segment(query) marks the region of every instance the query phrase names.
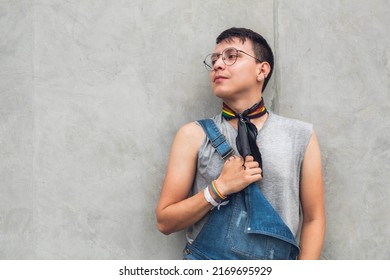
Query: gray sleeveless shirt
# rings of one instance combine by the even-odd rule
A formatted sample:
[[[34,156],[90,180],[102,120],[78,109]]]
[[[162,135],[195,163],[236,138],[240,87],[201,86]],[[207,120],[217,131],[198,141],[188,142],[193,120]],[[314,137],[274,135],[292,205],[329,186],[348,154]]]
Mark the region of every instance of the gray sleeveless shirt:
[[[300,176],[304,155],[309,141],[312,134],[312,125],[304,122],[279,116],[270,112],[268,118],[263,126],[259,131],[257,138],[257,143],[262,154],[263,166],[263,178],[258,184],[263,194],[289,227],[296,239],[299,231],[301,213],[300,212],[299,190]],[[211,181],[217,179],[222,169],[224,162],[206,137],[200,147],[198,153],[197,170],[193,185],[192,193],[195,194],[209,185]],[[239,155],[236,145],[237,130],[220,115],[212,117],[217,126],[225,136],[229,144],[234,150],[236,155]],[[187,230],[187,239],[190,243],[194,240],[209,217],[207,215]]]

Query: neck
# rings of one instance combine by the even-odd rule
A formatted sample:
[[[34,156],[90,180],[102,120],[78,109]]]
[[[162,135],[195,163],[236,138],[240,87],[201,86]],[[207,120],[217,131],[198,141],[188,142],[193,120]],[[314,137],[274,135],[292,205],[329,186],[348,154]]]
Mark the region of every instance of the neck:
[[[245,107],[241,112],[234,111],[229,105],[224,102],[222,110],[222,116],[228,121],[236,128],[238,120],[242,122],[250,123],[252,122],[259,130],[263,125],[268,116],[266,108],[264,102],[260,99],[259,101],[255,101],[255,103],[250,105],[243,103]]]
[[[260,101],[262,97],[263,96],[259,95],[253,98],[242,100],[243,99],[229,100],[224,100],[222,101],[226,104],[233,110],[237,113],[242,113],[249,108]]]

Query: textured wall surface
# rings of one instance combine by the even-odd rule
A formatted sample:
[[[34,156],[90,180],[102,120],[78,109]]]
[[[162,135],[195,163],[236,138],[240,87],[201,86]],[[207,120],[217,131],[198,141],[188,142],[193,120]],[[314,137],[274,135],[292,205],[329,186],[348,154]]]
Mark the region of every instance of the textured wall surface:
[[[33,145],[34,119],[33,106],[34,98],[33,90],[34,86],[32,73],[33,65],[32,55],[33,51],[33,35],[31,5],[30,1],[3,2],[3,0],[0,4],[0,258],[26,258],[33,257],[35,248],[33,216],[34,216],[33,157],[34,150]]]
[[[279,109],[282,114],[313,122],[321,144],[324,171],[327,217],[327,232],[323,253],[323,259],[390,259],[390,174],[390,39],[388,35],[390,31],[390,4],[386,1],[300,1],[279,1],[277,16],[279,69],[278,82]]]
[[[183,233],[164,236],[156,230],[154,212],[165,171],[170,146],[176,130],[186,122],[216,114],[221,104],[210,91],[207,72],[202,65],[203,57],[213,50],[215,37],[223,30],[232,26],[244,26],[255,30],[264,35],[274,49],[277,63],[273,80],[264,94],[267,106],[280,114],[313,122],[320,139],[323,155],[328,223],[323,259],[389,259],[390,217],[388,213],[389,195],[389,100],[390,53],[388,33],[390,7],[386,1],[253,1],[129,0],[13,0],[0,3],[0,259],[180,259],[184,238]]]

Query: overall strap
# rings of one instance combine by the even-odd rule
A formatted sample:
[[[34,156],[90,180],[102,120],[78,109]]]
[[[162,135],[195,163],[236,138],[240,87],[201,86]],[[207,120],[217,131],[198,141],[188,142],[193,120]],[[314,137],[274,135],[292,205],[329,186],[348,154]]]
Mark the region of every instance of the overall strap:
[[[246,209],[248,214],[245,233],[257,233],[275,237],[275,238],[283,240],[294,246],[299,253],[299,247],[292,232],[280,216],[264,196],[256,183],[252,183],[248,187],[244,189]],[[212,143],[212,145],[223,159],[225,159],[234,152],[230,145],[228,144],[224,135],[220,131],[212,119],[204,119],[197,121],[203,128],[208,137]]]
[[[204,119],[196,121],[202,126],[202,127],[206,134],[209,140],[211,141],[212,145],[223,159],[225,159],[229,157],[234,151],[231,147],[227,142],[225,137],[220,131],[213,120],[211,119]]]

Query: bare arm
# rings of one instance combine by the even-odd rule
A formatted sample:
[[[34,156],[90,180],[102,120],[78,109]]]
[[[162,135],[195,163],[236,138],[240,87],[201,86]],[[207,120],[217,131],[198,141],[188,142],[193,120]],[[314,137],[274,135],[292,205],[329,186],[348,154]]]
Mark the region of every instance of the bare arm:
[[[300,242],[301,252],[298,258],[301,259],[319,259],[325,235],[325,223],[324,196],[322,176],[322,168],[320,150],[316,134],[314,131],[305,153],[302,170],[302,176],[300,186],[300,196],[303,214],[303,221]]]
[[[191,189],[195,173],[198,150],[205,135],[200,127],[193,122],[182,127],[178,132],[172,144],[166,175],[161,192],[159,202],[156,209],[157,228],[166,235],[186,228],[201,219],[212,207],[204,198],[201,192],[190,198],[187,197]]]
[[[205,135],[201,127],[194,123],[190,123],[182,127],[178,132],[173,142],[172,146],[166,175],[161,192],[159,202],[156,209],[157,227],[162,233],[167,234],[185,229],[198,221],[208,213],[213,206],[205,200],[203,192],[199,192],[193,196],[188,198],[189,193],[191,189],[195,175],[198,152],[200,146]],[[221,175],[216,179],[218,187],[222,194],[227,195],[241,190],[254,181],[261,179],[261,170],[251,156],[248,156],[245,163],[246,169],[243,168],[243,159],[239,157],[235,156],[225,162]],[[218,201],[214,194],[210,193],[216,201]]]

